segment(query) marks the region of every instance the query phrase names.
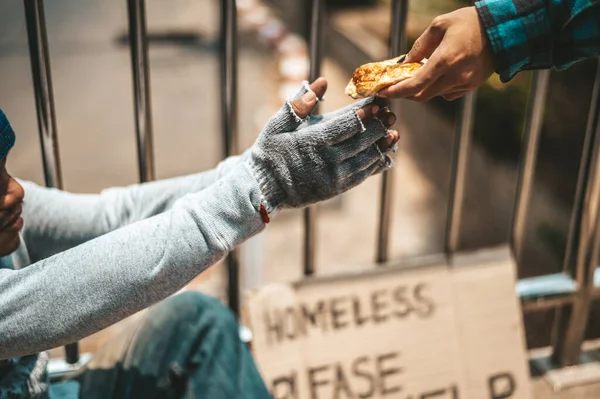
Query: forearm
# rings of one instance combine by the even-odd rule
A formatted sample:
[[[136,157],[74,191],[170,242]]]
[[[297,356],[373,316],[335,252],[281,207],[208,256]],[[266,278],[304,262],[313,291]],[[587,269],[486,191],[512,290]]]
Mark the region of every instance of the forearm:
[[[240,164],[235,171],[201,192],[188,195],[176,203],[170,211],[128,226],[18,271],[0,270],[0,291],[2,295],[2,305],[0,309],[0,359],[32,353],[72,342],[102,329],[174,293],[205,269],[222,258],[237,245],[262,229],[264,225],[257,210],[260,205],[260,194],[257,183],[244,166]]]
[[[22,182],[26,194],[24,212],[25,228],[24,233],[25,239],[29,244],[30,254],[33,261],[40,260],[132,223],[164,212],[171,208],[177,200],[188,194],[202,191],[229,173],[229,171],[240,163],[241,156],[227,158],[212,170],[196,174],[126,187],[110,188],[97,195],[81,194],[73,194],[63,191],[44,188],[28,182]]]
[[[245,155],[230,157],[222,161],[213,169],[203,172],[180,177],[159,180],[152,182],[124,187],[111,188],[103,191],[101,194],[104,212],[109,220],[109,227],[111,231],[126,225],[161,213],[171,208],[176,201],[188,194],[198,192],[205,189],[226,175],[233,169],[240,164]]]

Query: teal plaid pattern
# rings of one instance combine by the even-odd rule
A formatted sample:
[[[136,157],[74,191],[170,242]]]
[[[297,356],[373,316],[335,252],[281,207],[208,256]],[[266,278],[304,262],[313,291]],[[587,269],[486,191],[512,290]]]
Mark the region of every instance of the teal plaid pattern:
[[[502,81],[506,82],[513,78],[518,72],[524,70],[556,68],[563,69],[582,59],[600,54],[600,0],[483,0],[474,2],[492,47],[496,69]]]

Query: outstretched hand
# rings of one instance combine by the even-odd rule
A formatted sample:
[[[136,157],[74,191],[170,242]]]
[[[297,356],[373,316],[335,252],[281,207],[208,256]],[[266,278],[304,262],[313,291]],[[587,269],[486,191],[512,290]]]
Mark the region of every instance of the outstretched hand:
[[[380,91],[379,96],[390,98],[405,98],[422,102],[437,96],[442,96],[447,100],[451,101],[463,96],[468,92],[482,85],[494,71],[493,56],[486,34],[481,25],[476,8],[473,6],[459,9],[450,13],[436,17],[423,34],[418,38],[406,57],[405,62],[418,62],[425,58],[429,58],[428,62],[416,72],[413,77]]]
[[[311,85],[305,85],[295,97],[281,108],[279,112],[269,120],[255,143],[250,150],[247,165],[261,188],[262,202],[268,213],[283,208],[299,208],[332,198],[358,185],[371,176],[393,166],[392,160],[386,153],[391,150],[398,138],[398,133],[388,129],[396,120],[396,116],[385,107],[385,100],[374,98],[365,99],[333,112],[305,120],[328,88],[325,79],[320,78]]]

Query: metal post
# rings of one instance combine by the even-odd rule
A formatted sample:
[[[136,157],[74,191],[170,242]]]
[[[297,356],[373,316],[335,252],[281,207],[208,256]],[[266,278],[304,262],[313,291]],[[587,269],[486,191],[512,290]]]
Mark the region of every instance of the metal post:
[[[590,112],[589,112],[581,159],[573,209],[572,211],[567,241],[563,265],[563,269],[567,271],[571,270],[574,274],[573,266],[576,261],[576,253],[575,249],[577,246],[583,209],[584,193],[585,188],[589,179],[590,146],[592,145],[595,132],[597,114],[591,111],[597,108],[600,94],[600,59],[598,59],[597,74],[590,102]]]
[[[554,345],[553,360],[562,366],[570,366],[579,363],[581,348],[585,335],[594,285],[594,273],[598,263],[598,248],[600,244],[600,128],[600,103],[599,99],[600,87],[600,62],[594,85],[586,132],[587,136],[585,141],[578,184],[578,191],[576,200],[581,208],[575,210],[575,221],[571,223],[571,228],[577,228],[575,232],[570,232],[569,238],[574,252],[576,280],[579,290],[572,305],[561,309],[556,320],[556,337]]]
[[[24,4],[26,17],[27,31],[29,43],[30,58],[34,88],[37,119],[42,152],[45,182],[48,187],[62,188],[62,179],[60,166],[55,113],[48,44],[44,13],[43,0],[26,0]]]
[[[223,0],[221,3],[221,81],[222,123],[224,142],[224,156],[227,157],[237,153],[237,135],[238,131],[237,120],[237,28],[237,9],[235,0]]]
[[[523,143],[523,147],[521,154],[520,166],[518,175],[516,193],[516,198],[510,232],[510,241],[513,251],[514,256],[518,265],[521,258],[526,224],[527,211],[530,200],[533,183],[536,161],[543,120],[544,109],[546,101],[548,84],[550,75],[550,70],[533,72],[530,90],[529,105],[527,110]]]
[[[321,0],[312,0],[310,34],[310,46],[309,50],[310,58],[310,65],[309,80],[312,82],[320,76],[322,56],[322,46],[323,38],[322,33],[323,21],[325,12],[324,7],[324,2]],[[304,249],[303,253],[304,275],[309,276],[315,274],[316,240],[316,206],[310,206],[305,209],[303,214],[304,228]]]
[[[149,69],[148,54],[148,43],[146,29],[145,0],[127,0],[128,7],[129,40],[130,46],[134,96],[134,114],[138,154],[139,176],[140,183],[154,180],[155,176],[153,152],[153,135]]]
[[[447,254],[452,254],[458,249],[462,208],[465,186],[469,148],[471,140],[473,127],[474,113],[476,101],[476,91],[470,91],[462,100],[459,117],[455,129],[455,139],[450,186],[445,246]]]
[[[389,241],[391,218],[391,210],[393,202],[393,169],[383,171],[382,179],[379,216],[377,236],[377,244],[376,263],[383,263],[388,260],[389,252]],[[408,0],[393,0],[391,7],[391,17],[392,21],[390,31],[390,40],[389,57],[392,58],[404,53],[407,51],[406,29],[408,9]],[[391,106],[398,106],[398,102],[394,102]]]
[[[237,153],[237,33],[237,9],[235,0],[221,0],[221,59],[221,94],[222,124],[224,157],[228,157]],[[231,309],[236,315],[240,316],[240,291],[239,268],[239,250],[232,250],[226,259],[228,274],[228,302]]]
[[[45,23],[44,5],[42,0],[26,0],[24,3],[33,83],[34,87],[35,102],[39,134],[41,144],[45,183],[47,187],[63,188],[57,136],[56,121],[47,34]],[[79,351],[77,343],[66,345],[66,361],[71,364],[77,363],[79,359]]]

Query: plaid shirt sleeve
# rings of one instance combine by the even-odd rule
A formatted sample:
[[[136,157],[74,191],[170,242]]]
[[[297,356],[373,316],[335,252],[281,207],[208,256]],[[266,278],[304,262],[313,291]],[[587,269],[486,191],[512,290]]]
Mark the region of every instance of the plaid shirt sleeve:
[[[600,0],[483,0],[475,2],[483,27],[486,32],[494,54],[496,70],[500,75],[502,81],[506,82],[513,78],[515,74],[522,70],[557,68],[563,69],[584,58],[600,55]]]

